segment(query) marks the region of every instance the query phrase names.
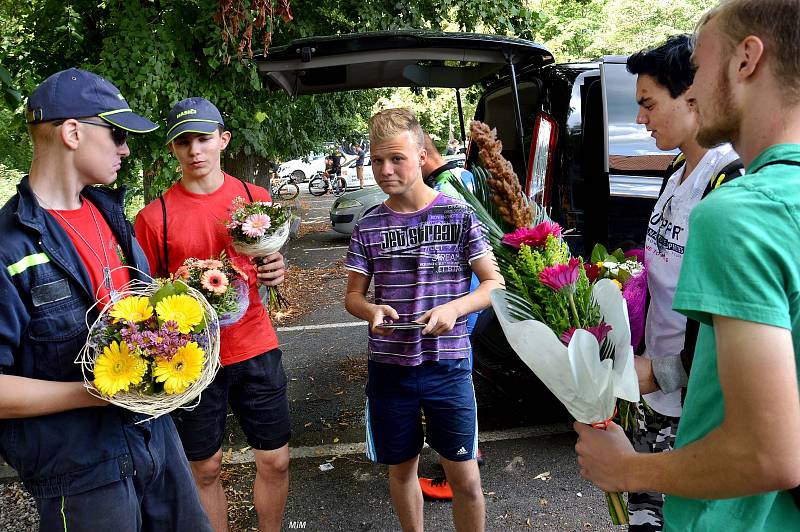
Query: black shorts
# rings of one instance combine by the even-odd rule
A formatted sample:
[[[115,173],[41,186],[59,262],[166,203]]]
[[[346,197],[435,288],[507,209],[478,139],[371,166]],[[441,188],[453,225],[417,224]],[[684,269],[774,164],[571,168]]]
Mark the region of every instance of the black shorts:
[[[221,368],[212,384],[203,391],[200,404],[193,410],[178,410],[172,414],[187,457],[191,461],[201,461],[210,458],[221,448],[224,436],[227,407],[229,403],[251,447],[258,450],[274,450],[282,447],[289,441],[290,433],[287,392],[287,378],[281,361],[283,353],[278,348],[255,357]]]

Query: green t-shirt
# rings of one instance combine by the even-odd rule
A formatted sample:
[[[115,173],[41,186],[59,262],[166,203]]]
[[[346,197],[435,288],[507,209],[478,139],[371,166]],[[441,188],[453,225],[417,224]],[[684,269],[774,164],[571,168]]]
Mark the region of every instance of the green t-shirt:
[[[724,416],[724,401],[719,380],[712,314],[774,326],[791,330],[796,359],[800,368],[800,212],[800,167],[787,165],[763,165],[774,160],[800,160],[800,144],[775,145],[761,153],[752,163],[743,177],[723,185],[695,208],[690,217],[690,234],[673,305],[673,309],[701,322],[685,402],[677,436],[676,449],[702,438],[721,424]],[[724,500],[702,500],[668,496],[664,508],[666,531],[775,531],[800,530],[800,513],[789,493],[784,491]]]

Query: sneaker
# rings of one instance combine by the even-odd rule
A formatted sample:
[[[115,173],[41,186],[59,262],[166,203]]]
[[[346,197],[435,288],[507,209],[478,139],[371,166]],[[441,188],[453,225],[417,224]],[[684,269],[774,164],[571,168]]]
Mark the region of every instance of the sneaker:
[[[452,500],[452,490],[448,482],[445,477],[429,478],[420,477],[418,480],[424,496],[429,499],[440,500]]]
[[[485,464],[485,458],[481,450],[479,448],[477,451],[477,458],[476,458],[478,466],[481,467]]]

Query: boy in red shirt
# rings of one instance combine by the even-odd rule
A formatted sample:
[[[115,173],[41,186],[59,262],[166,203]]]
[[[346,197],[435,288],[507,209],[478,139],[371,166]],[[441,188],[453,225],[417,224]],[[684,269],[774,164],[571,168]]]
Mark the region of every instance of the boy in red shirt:
[[[272,287],[283,282],[285,270],[282,254],[277,253],[261,258],[257,267],[234,250],[225,225],[232,202],[237,196],[252,201],[270,201],[270,194],[263,188],[243,182],[223,172],[220,165],[221,155],[231,137],[217,108],[205,98],[188,98],[176,104],[169,114],[167,140],[170,150],[180,163],[182,176],[163,196],[147,205],[137,216],[135,229],[153,271],[161,276],[173,273],[190,257],[205,259],[219,256],[224,251],[250,278],[250,306],[240,321],[221,330],[221,369],[211,386],[203,392],[200,405],[192,411],[182,411],[174,416],[202,501],[216,531],[228,531],[226,498],[220,480],[223,435],[229,403],[254,452],[257,470],[254,488],[254,502],[261,531],[280,530],[288,488],[288,441],[290,435],[285,373],[281,361],[282,356],[274,329],[259,296],[257,282]]]

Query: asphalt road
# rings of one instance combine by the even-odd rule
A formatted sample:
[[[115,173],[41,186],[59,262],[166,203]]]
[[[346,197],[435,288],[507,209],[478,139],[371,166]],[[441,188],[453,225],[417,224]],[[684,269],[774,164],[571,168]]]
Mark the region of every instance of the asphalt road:
[[[389,499],[385,467],[369,463],[363,455],[364,429],[363,411],[366,370],[366,326],[345,312],[342,304],[346,279],[341,271],[338,276],[326,277],[324,290],[311,297],[313,310],[299,319],[277,329],[284,353],[284,364],[290,380],[289,393],[293,432],[290,492],[286,512],[286,527],[304,524],[307,530],[399,530]],[[602,493],[580,478],[573,449],[574,437],[569,424],[530,425],[531,412],[518,411],[516,405],[498,405],[487,391],[479,391],[479,425],[481,429],[481,449],[487,457],[482,476],[487,505],[487,530],[612,530]],[[333,268],[344,259],[349,237],[329,230],[308,233],[290,244],[285,252],[290,268],[302,268],[305,276]],[[318,198],[302,195],[304,224],[327,222],[332,196]],[[427,530],[453,530],[449,503],[426,502],[426,526]],[[430,476],[442,474],[433,452],[426,448],[421,461],[421,473]],[[229,455],[231,462],[244,462],[247,455],[234,448]],[[230,465],[246,477],[252,476],[252,465]],[[334,469],[320,470],[328,463]]]
[[[278,335],[284,355],[283,361],[289,380],[289,395],[292,423],[290,486],[284,530],[349,531],[386,531],[400,530],[390,504],[385,467],[369,463],[364,456],[364,387],[366,383],[366,325],[349,315],[342,306],[346,277],[342,264],[349,238],[324,227],[333,196],[311,197],[303,184],[301,198],[304,229],[316,229],[289,243],[284,252],[296,285],[306,283],[315,287],[300,296],[305,313],[278,326]],[[575,438],[568,423],[536,425],[536,405],[520,406],[497,398],[491,391],[478,388],[481,449],[487,460],[481,471],[487,507],[487,530],[556,530],[561,531],[612,530],[602,493],[580,478],[573,448]],[[233,531],[255,530],[256,520],[250,497],[254,470],[251,452],[233,417],[229,415],[229,429],[224,443],[225,477]],[[453,531],[449,502],[425,502],[425,521],[427,530]],[[442,473],[433,452],[425,448],[421,460],[420,473],[431,477]],[[2,472],[0,468],[0,497],[4,497]]]

